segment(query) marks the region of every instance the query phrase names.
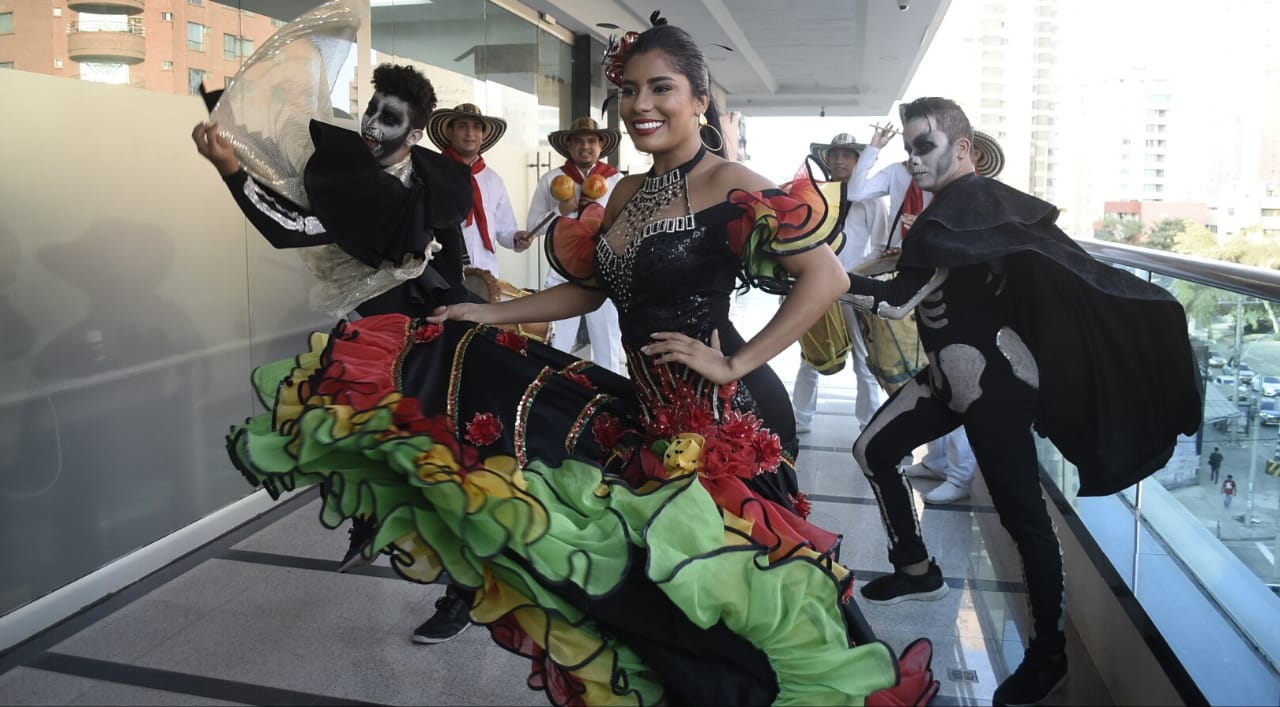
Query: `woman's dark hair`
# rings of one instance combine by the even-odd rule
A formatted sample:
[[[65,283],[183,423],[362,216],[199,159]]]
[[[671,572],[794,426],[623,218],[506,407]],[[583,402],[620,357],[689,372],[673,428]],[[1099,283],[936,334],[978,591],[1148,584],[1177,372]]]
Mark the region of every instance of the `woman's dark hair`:
[[[414,68],[410,66],[383,64],[375,68],[373,72],[372,83],[376,91],[389,95],[393,95],[403,100],[408,104],[410,113],[409,118],[410,125],[416,129],[424,129],[430,115],[437,105],[437,97],[431,82]]]
[[[694,97],[707,97],[708,105],[704,115],[708,123],[701,128],[701,136],[709,151],[724,158],[725,148],[718,107],[710,89],[710,79],[704,54],[689,33],[682,29],[663,22],[641,33],[627,49],[624,64],[633,57],[653,51],[660,51],[667,55],[676,71],[689,81]]]

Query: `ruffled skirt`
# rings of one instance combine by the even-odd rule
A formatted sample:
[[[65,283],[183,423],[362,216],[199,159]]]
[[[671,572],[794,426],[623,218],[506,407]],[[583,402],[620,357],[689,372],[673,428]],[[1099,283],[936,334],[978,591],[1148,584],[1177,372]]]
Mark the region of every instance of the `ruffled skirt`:
[[[372,548],[386,548],[395,569],[409,580],[432,583],[448,572],[449,582],[477,590],[471,618],[489,629],[496,642],[533,660],[529,686],[545,690],[553,704],[851,704],[899,682],[898,663],[885,645],[877,641],[851,646],[847,615],[853,577],[834,558],[838,537],[807,523],[785,499],[769,499],[751,475],[776,472],[766,434],[749,415],[726,420],[724,434],[755,434],[763,472],[728,456],[707,433],[653,439],[634,420],[634,393],[628,380],[504,330],[450,322],[441,327],[393,314],[340,324],[332,335],[312,334],[308,352],[255,370],[253,382],[269,411],[234,428],[228,438],[229,455],[248,480],[274,494],[308,485],[320,485],[323,501],[321,521],[331,528],[356,515],[373,519],[377,532]]]

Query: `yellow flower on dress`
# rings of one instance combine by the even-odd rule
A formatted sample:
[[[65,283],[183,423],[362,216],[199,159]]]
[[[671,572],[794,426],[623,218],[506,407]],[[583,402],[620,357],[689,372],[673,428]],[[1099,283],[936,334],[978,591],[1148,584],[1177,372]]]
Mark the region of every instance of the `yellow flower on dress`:
[[[671,477],[677,477],[697,472],[702,466],[702,454],[706,441],[702,435],[694,433],[686,432],[677,434],[672,440],[665,452],[663,458],[664,465]]]

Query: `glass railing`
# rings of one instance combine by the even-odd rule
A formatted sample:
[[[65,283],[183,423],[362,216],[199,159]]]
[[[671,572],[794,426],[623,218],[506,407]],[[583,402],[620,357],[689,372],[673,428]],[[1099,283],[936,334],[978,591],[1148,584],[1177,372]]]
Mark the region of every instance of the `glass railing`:
[[[1177,297],[1188,313],[1188,329],[1203,380],[1204,418],[1198,433],[1182,439],[1167,466],[1134,488],[1107,498],[1077,498],[1076,471],[1047,440],[1040,440],[1041,461],[1090,534],[1200,692],[1212,704],[1280,704],[1280,562],[1280,340],[1275,313],[1280,309],[1280,272],[1106,242],[1084,240],[1079,242],[1095,257],[1163,286]]]

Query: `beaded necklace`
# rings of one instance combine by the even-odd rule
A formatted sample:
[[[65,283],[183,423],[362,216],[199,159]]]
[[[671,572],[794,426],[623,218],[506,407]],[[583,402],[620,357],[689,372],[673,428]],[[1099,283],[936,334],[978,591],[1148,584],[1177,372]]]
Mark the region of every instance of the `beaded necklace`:
[[[706,155],[706,147],[701,147],[692,159],[661,175],[647,174],[641,187],[625,205],[620,215],[622,250],[626,250],[635,242],[655,233],[692,229],[692,209],[689,201],[688,174]],[[686,200],[687,212],[685,216],[653,220],[656,215],[663,212],[683,192]]]

